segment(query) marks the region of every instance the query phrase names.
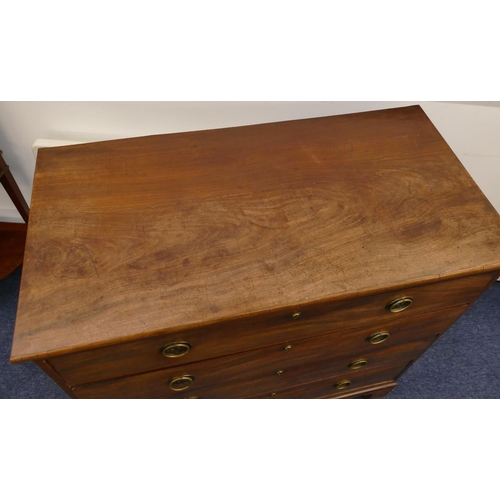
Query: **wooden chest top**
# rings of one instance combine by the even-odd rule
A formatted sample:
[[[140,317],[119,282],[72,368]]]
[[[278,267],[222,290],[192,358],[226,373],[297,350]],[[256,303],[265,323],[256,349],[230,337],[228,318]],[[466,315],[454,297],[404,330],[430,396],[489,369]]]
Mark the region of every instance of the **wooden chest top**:
[[[233,128],[135,138],[40,150],[38,154],[20,296],[12,352],[12,362],[33,359],[113,344],[170,331],[327,300],[336,300],[500,268],[500,218],[419,106],[387,110]]]

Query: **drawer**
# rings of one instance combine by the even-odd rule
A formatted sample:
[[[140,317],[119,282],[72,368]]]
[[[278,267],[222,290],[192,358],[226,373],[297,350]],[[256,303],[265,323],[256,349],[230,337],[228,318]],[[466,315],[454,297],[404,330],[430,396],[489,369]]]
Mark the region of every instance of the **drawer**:
[[[337,349],[338,334],[319,336],[292,344],[284,344],[171,368],[144,374],[79,386],[74,389],[76,397],[135,398],[159,398],[210,397],[215,398],[244,397],[257,392],[278,390],[339,374],[347,376],[367,372],[376,367],[407,363],[411,359],[417,359],[432,343],[438,334],[457,317],[458,310],[454,309],[445,316],[427,315],[425,328],[411,328],[412,319],[406,319],[404,328],[397,324],[388,330],[392,332],[384,344],[371,344],[365,340],[372,337],[373,329],[365,328],[345,336],[351,349]],[[418,331],[418,335],[411,339],[411,331]]]
[[[329,358],[324,354],[318,358],[296,359],[280,363],[282,356],[275,353],[254,351],[241,355],[234,355],[201,362],[179,367],[170,368],[150,373],[120,378],[76,387],[72,390],[78,398],[181,398],[191,397],[202,398],[239,398],[248,396],[257,392],[282,390],[289,387],[338,374],[344,377],[358,377],[364,373],[369,373],[372,367],[385,366],[397,360],[403,363],[411,359],[415,359],[423,353],[431,342],[422,340],[405,346],[398,346],[369,355],[355,356],[344,356],[340,358]],[[347,365],[360,359],[367,360],[369,368],[352,369]],[[171,390],[170,385],[181,390]],[[188,386],[190,377],[194,381]]]
[[[303,384],[281,390],[270,391],[252,396],[247,399],[291,399],[346,398],[351,396],[368,395],[372,395],[377,386],[385,390],[385,394],[397,385],[395,381],[399,374],[405,369],[406,365],[394,365],[389,367],[380,367],[368,370],[363,373],[352,374],[349,376],[340,375],[318,380],[307,384]],[[407,364],[411,363],[410,359]]]
[[[385,382],[380,384],[375,384],[371,386],[365,386],[360,389],[351,390],[346,389],[350,391],[339,396],[338,392],[335,393],[331,396],[327,396],[323,399],[372,399],[381,398],[385,396],[393,389],[399,385],[394,381],[389,382]]]
[[[377,328],[392,320],[412,317],[462,304],[468,304],[474,301],[495,276],[491,274],[483,274],[453,280],[339,301],[310,304],[271,314],[262,314],[185,330],[181,332],[158,335],[136,341],[55,357],[48,360],[52,366],[67,383],[72,386],[156,370],[251,350],[284,342],[289,342],[328,333],[339,332],[366,325],[373,325]],[[408,309],[395,313],[388,312],[387,305],[399,297],[411,297],[413,301]],[[162,356],[162,349],[167,346],[172,357]]]
[[[367,362],[363,368],[377,365],[396,358],[401,355],[405,356],[406,351],[413,351],[426,348],[440,335],[446,331],[466,310],[466,306],[459,306],[434,313],[430,313],[409,318],[377,323],[376,326],[362,327],[280,344],[256,351],[255,356],[265,365],[268,358],[277,368],[283,370],[282,378],[286,378],[285,374],[291,370],[304,369],[310,362],[312,375],[322,376],[320,363],[324,361],[339,370],[344,370],[357,358],[364,358]]]

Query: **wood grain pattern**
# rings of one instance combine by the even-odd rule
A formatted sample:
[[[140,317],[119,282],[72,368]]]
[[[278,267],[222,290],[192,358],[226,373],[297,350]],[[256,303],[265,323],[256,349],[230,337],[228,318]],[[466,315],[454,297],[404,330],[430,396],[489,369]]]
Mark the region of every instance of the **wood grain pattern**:
[[[355,384],[354,389],[347,388],[341,391],[334,388],[334,379],[318,380],[313,383],[299,385],[285,391],[281,391],[272,393],[267,392],[247,398],[242,399],[309,399],[313,398],[318,399],[373,399],[382,397],[386,395],[399,384],[393,380],[389,380],[359,387],[359,384]],[[389,374],[380,376],[380,371],[377,369],[376,379],[380,380],[381,378],[394,376],[394,369],[390,369]]]
[[[366,386],[361,389],[350,391],[339,396],[337,392],[325,398],[332,399],[372,399],[384,397],[386,395],[393,389],[397,386],[397,382],[393,381],[383,383],[371,385],[372,386]]]
[[[408,358],[402,358],[396,366],[379,366],[366,370],[361,373],[348,373],[334,374],[330,377],[316,380],[307,384],[300,383],[297,378],[295,385],[278,390],[270,387],[267,391],[256,396],[254,391],[251,395],[251,388],[247,387],[241,390],[239,386],[235,385],[224,390],[188,391],[173,393],[168,388],[168,378],[163,379],[161,371],[153,374],[130,377],[129,384],[125,385],[121,380],[111,381],[107,383],[88,385],[74,389],[77,398],[94,399],[130,398],[137,399],[160,398],[189,399],[202,399],[206,398],[229,399],[247,399],[271,397],[276,399],[285,398],[328,398],[346,395],[352,391],[356,391],[367,386],[383,383],[393,382],[400,372],[413,360],[413,355]],[[336,390],[334,384],[347,379],[352,383],[346,390]],[[255,384],[253,389],[259,391],[259,386]],[[420,353],[416,352],[415,357]]]
[[[152,339],[145,342],[123,344],[110,348],[67,355],[49,359],[52,366],[72,386],[113,378],[142,373],[175,366],[196,367],[197,361],[221,357],[220,353],[233,354],[247,351],[248,354],[236,358],[226,357],[213,365],[218,376],[222,377],[221,367],[227,363],[236,365],[236,375],[243,373],[247,377],[251,368],[245,368],[244,363],[249,362],[261,365],[278,362],[282,368],[297,367],[299,357],[302,364],[308,359],[321,360],[323,355],[328,359],[352,355],[367,356],[393,346],[398,346],[415,341],[429,338],[445,331],[466,309],[466,305],[432,313],[415,316],[400,316],[388,315],[375,318],[363,327],[336,330],[337,322],[326,323],[323,331],[326,335],[313,336],[309,330],[298,325],[295,331],[288,330],[272,332],[255,330],[252,336],[236,336],[223,329],[210,337],[199,337],[202,342],[198,343],[188,335],[185,339],[191,343],[193,350],[184,357],[171,359],[162,356],[160,350],[165,343],[159,339]],[[390,331],[390,338],[382,344],[372,345],[365,342],[366,338],[377,331]],[[292,344],[292,349],[286,352],[283,347]]]
[[[123,398],[159,398],[182,399],[190,397],[203,398],[241,398],[265,391],[274,392],[288,389],[297,385],[335,376],[340,379],[347,378],[361,381],[367,376],[370,384],[369,375],[374,371],[385,369],[393,363],[399,363],[400,371],[407,365],[410,360],[418,358],[432,343],[434,337],[387,348],[373,353],[369,356],[370,366],[354,371],[347,366],[353,356],[345,355],[339,358],[327,352],[320,356],[315,351],[309,358],[307,354],[287,361],[282,353],[274,353],[254,351],[158,371],[74,387],[73,391],[77,398],[104,398],[108,399]],[[178,392],[170,389],[169,385],[175,378],[192,375],[194,382],[187,389]]]
[[[335,301],[424,283],[500,269],[500,218],[420,108],[415,107],[218,130],[146,137],[39,150],[36,169],[26,253],[12,354],[13,362],[135,340],[144,336],[215,324],[223,320],[271,313],[284,308],[305,308],[316,301]]]
[[[76,387],[74,391],[77,395],[108,398],[121,397],[143,397],[182,398],[193,395],[197,397],[216,397],[220,398],[243,397],[266,390],[273,391],[283,390],[293,386],[336,375],[350,377],[355,374],[369,372],[376,367],[397,364],[403,369],[410,359],[416,359],[433,343],[437,336],[447,329],[465,310],[462,307],[399,321],[385,325],[391,336],[384,344],[372,345],[366,342],[366,337],[377,331],[374,327],[305,339],[293,343],[288,351],[283,344],[175,367],[148,373]],[[170,380],[185,375],[195,376],[195,382],[187,389],[181,392],[172,392],[168,386]],[[350,369],[349,364],[359,359],[367,360],[367,365],[357,370]]]

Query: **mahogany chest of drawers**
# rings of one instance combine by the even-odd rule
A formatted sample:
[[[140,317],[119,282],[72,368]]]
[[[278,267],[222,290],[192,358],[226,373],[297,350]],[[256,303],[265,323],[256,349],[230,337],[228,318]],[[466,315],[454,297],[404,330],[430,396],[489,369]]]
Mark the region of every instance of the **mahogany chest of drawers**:
[[[83,398],[345,398],[382,396],[395,387],[398,376],[432,344],[500,274],[500,218],[419,106],[234,128],[134,138],[40,150],[38,155],[11,362],[36,361],[70,396]]]

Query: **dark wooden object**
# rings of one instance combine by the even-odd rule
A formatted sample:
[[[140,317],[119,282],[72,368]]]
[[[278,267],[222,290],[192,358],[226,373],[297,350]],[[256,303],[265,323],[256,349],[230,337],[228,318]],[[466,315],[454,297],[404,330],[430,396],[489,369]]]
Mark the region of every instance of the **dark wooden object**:
[[[22,264],[25,245],[27,226],[26,224],[8,223],[0,222],[0,279],[4,278],[16,269]],[[18,186],[2,156],[2,151],[0,151],[0,182],[13,202],[23,219],[28,223],[29,212],[29,208]]]
[[[74,397],[221,397],[378,397],[396,385],[396,378],[432,344],[500,274],[500,218],[418,105],[399,109],[225,129],[145,137],[39,150],[11,362],[34,360]],[[411,296],[410,308],[391,313],[389,303]]]

